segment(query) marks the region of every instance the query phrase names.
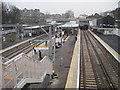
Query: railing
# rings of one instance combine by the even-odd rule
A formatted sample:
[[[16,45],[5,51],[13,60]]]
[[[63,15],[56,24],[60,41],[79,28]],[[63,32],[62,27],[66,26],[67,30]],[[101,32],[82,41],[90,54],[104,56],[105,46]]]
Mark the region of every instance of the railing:
[[[42,82],[46,74],[52,74],[52,63],[49,59],[49,58],[45,56],[41,61],[37,60],[35,60],[32,58],[27,56],[27,55],[23,53],[6,62],[1,64],[3,66],[0,66],[1,67],[0,70],[3,70],[1,71],[0,71],[2,74],[1,73],[2,81],[0,81],[1,84],[0,85],[1,87],[0,88],[21,88],[27,83]],[[2,58],[1,56],[0,58]]]
[[[98,28],[98,30],[97,31],[103,34],[111,34],[114,35],[112,34],[118,35],[118,30],[115,28]]]

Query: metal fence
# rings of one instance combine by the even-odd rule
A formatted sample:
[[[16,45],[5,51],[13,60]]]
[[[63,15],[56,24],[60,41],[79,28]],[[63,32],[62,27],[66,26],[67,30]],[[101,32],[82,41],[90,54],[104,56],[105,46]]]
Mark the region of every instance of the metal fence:
[[[98,28],[98,30],[97,31],[102,34],[109,35],[107,34],[111,35],[109,34],[114,35],[118,35],[119,32],[117,31],[120,31],[115,28]]]

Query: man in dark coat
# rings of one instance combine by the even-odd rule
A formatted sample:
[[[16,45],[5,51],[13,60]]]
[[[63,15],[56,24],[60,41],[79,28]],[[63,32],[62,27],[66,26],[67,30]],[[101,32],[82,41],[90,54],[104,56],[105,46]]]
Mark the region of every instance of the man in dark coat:
[[[42,59],[42,55],[40,49],[39,51],[39,59],[41,60]]]

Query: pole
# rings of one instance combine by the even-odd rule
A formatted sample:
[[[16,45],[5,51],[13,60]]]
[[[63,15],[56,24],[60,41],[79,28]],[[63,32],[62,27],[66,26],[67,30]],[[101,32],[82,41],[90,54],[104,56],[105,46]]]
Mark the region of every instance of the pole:
[[[18,37],[19,36],[18,32],[19,34],[18,25],[17,23],[15,27],[16,33],[16,41],[18,41]]]
[[[2,90],[2,83],[3,79],[2,75],[3,75],[2,62],[2,57],[0,55],[0,90]]]
[[[55,26],[54,29],[54,49],[53,53],[54,53],[53,57],[53,61],[55,61],[55,52],[56,48],[55,43],[56,39],[55,34]]]
[[[30,44],[32,47],[33,48],[32,36],[32,27],[29,33],[29,36],[31,40],[30,39]],[[34,50],[32,50],[32,55],[34,55]]]
[[[21,36],[22,41],[24,37],[23,31],[24,33],[23,26],[21,24],[21,33],[22,31]]]
[[[62,24],[61,27],[61,31],[60,29],[61,39],[61,47],[62,45]]]
[[[55,60],[55,52],[56,48],[55,43],[56,39],[55,34],[55,26],[54,29],[54,38],[53,43],[54,45],[53,56],[52,69],[52,74],[53,72],[52,79],[55,74],[56,76],[55,71],[55,66],[54,68]]]
[[[53,59],[52,56],[52,37],[51,26],[49,28],[49,53],[48,51],[49,55],[48,53],[50,59],[52,60]]]

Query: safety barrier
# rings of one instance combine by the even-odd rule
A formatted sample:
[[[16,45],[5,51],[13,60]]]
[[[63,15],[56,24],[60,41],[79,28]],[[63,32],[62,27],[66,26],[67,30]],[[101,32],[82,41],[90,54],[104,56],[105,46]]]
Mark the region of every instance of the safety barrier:
[[[32,83],[37,82],[35,83],[41,82],[43,81],[46,74],[50,74],[51,76],[52,72],[52,63],[46,55],[41,61],[37,60],[34,59],[30,57],[23,53],[21,53],[21,54],[8,61],[4,63],[1,62],[0,65],[1,65],[0,68],[1,66],[0,70],[2,70],[2,72],[0,71],[2,74],[1,73],[2,81],[0,81],[1,84],[0,85],[1,87],[0,88],[21,88],[27,83]],[[1,55],[0,58],[2,58]]]

